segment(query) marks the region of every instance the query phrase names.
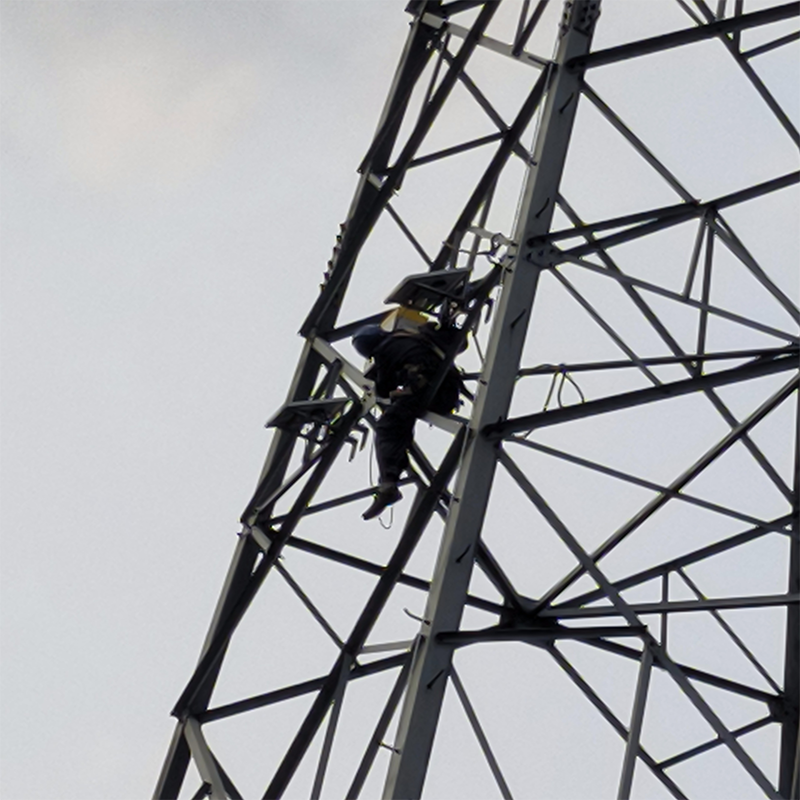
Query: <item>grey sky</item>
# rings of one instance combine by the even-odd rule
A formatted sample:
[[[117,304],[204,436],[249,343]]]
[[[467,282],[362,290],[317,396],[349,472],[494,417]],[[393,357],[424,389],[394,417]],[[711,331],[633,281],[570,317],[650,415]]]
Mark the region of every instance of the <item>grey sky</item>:
[[[2,316],[3,551],[2,794],[6,798],[142,797],[151,793],[169,735],[169,710],[194,661],[228,560],[237,519],[256,480],[268,439],[262,423],[282,401],[300,344],[293,335],[309,306],[355,182],[355,169],[373,127],[405,33],[401,10],[389,3],[10,3],[3,3]]]

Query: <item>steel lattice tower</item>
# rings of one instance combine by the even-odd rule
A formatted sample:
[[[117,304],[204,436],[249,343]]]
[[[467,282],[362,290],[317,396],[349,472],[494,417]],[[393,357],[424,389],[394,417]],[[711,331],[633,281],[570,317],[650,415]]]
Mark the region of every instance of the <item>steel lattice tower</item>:
[[[598,0],[556,4],[425,0],[409,3],[410,32],[318,296],[300,331],[305,343],[285,405],[272,417],[273,437],[198,664],[172,712],[178,721],[154,797],[249,798],[256,779],[263,797],[339,795],[420,798],[430,765],[439,776],[473,767],[473,751],[501,797],[555,796],[536,754],[563,729],[570,738],[555,768],[565,774],[597,756],[613,766],[617,796],[697,797],[699,771],[712,786],[740,786],[742,797],[797,798],[800,558],[798,519],[798,380],[797,235],[781,238],[796,221],[798,132],[758,67],[758,58],[792,46],[799,34],[774,28],[799,15],[800,6],[675,0],[684,25],[598,49],[591,44],[604,20]],[[459,413],[418,423],[418,436],[389,533],[359,519],[370,494],[363,444],[381,409],[348,337],[387,312],[362,314],[367,283],[384,298],[405,271],[394,301],[455,320],[470,348],[458,358],[467,390]],[[713,49],[782,140],[779,147],[757,147],[712,180],[672,169],[614,102],[659,69]],[[218,698],[229,662],[238,657],[258,676],[253,691]],[[676,97],[659,124],[682,137],[681,94],[709,75],[676,78]],[[461,764],[446,747],[458,721],[470,735]],[[608,734],[582,734],[586,709]],[[233,723],[245,717],[252,727],[231,745]],[[552,58],[536,55],[536,38],[555,43]],[[467,124],[466,105],[488,132]],[[638,191],[644,171],[658,189]],[[712,139],[732,120],[712,120]],[[193,763],[201,788],[185,780]],[[238,639],[247,635],[257,644],[245,652]],[[598,771],[596,797],[608,794]],[[309,617],[301,626],[290,602]],[[456,200],[438,210],[439,194]],[[602,185],[593,168],[613,176]]]

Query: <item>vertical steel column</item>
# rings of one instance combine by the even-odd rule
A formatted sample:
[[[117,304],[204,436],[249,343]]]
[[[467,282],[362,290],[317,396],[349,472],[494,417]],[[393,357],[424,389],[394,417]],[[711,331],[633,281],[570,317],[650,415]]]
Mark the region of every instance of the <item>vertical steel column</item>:
[[[587,54],[599,6],[599,0],[578,0],[566,3],[557,55],[534,151],[533,165],[528,175],[514,238],[519,246],[515,261],[506,269],[501,297],[490,339],[485,366],[470,425],[470,436],[456,485],[422,625],[420,646],[412,670],[384,792],[384,798],[420,798],[452,658],[452,647],[437,642],[437,633],[456,630],[459,626],[496,466],[498,446],[479,434],[485,425],[505,419],[508,412],[540,273],[547,265],[536,262],[541,253],[534,240],[549,231],[578,101],[582,74],[562,68],[568,60]]]
[[[785,709],[781,727],[781,736],[779,778],[779,792],[781,797],[793,800],[800,799],[800,606],[790,603],[787,608],[784,672],[784,697]],[[800,593],[800,509],[798,505],[800,498],[800,401],[799,397],[796,412],[796,425],[793,488],[794,502],[787,593]]]

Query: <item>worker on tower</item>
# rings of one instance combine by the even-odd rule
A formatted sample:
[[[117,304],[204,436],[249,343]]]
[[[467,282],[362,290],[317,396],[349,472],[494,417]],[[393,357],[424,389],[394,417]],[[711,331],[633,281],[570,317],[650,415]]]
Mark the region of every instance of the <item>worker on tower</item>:
[[[357,351],[374,362],[366,375],[375,381],[376,396],[390,400],[375,427],[376,453],[379,471],[379,483],[372,504],[362,516],[366,520],[376,517],[388,506],[398,501],[402,496],[397,484],[403,471],[408,466],[408,451],[412,443],[415,421],[429,410],[442,415],[452,412],[458,405],[461,382],[458,370],[451,363],[431,398],[431,385],[437,378],[449,347],[462,332],[456,328],[431,322],[414,331],[406,330],[387,331],[377,325],[365,326],[353,336],[353,345]]]

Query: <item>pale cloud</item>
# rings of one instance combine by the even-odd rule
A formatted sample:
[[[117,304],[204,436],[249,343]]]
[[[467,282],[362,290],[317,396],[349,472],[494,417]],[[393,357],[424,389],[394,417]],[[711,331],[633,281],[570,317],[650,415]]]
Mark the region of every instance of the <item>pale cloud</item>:
[[[11,136],[16,155],[43,161],[58,174],[96,190],[121,190],[157,185],[162,189],[181,184],[222,158],[258,103],[262,82],[257,65],[243,59],[207,64],[200,56],[181,47],[181,42],[119,27],[96,36],[65,37],[60,48],[47,53],[47,59],[58,61],[58,69],[43,70],[44,51],[17,41],[4,60],[13,67],[13,76],[7,76],[3,105],[5,133]]]

